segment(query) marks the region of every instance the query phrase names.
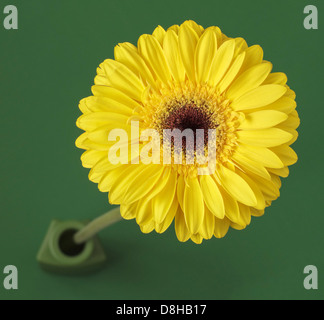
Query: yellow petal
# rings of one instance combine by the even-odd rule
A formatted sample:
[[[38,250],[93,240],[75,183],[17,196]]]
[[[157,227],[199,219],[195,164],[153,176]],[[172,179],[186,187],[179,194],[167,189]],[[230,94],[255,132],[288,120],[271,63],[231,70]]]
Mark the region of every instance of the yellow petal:
[[[216,49],[220,47],[223,42],[223,35],[219,27],[212,26],[212,27],[207,28],[205,31],[208,29],[213,30],[214,34],[215,32],[217,47]]]
[[[254,112],[245,115],[245,119],[242,122],[239,127],[241,129],[248,129],[246,130],[259,129],[270,128],[280,123],[285,121],[288,117],[288,115],[282,112],[277,111],[273,110],[263,110]]]
[[[141,101],[141,97],[144,87],[138,76],[134,74],[131,70],[121,63],[111,59],[107,59],[99,66],[105,71],[109,85],[109,86],[113,87],[123,92],[132,98],[138,101]]]
[[[173,201],[170,208],[166,214],[164,219],[159,225],[156,221],[155,224],[155,228],[156,232],[161,233],[165,232],[171,224],[177,212],[179,204],[176,197],[174,197]]]
[[[204,217],[204,206],[203,195],[197,178],[188,178],[185,186],[183,202],[183,206],[186,223],[188,227],[190,232],[193,234],[197,233],[203,221]]]
[[[294,129],[298,128],[300,124],[300,120],[298,114],[296,110],[293,110],[288,116],[287,120],[281,123],[283,124],[281,125]]]
[[[114,145],[117,141],[110,141],[108,140],[109,134],[111,131],[117,128],[123,130],[130,136],[131,128],[130,126],[122,122],[117,122],[119,121],[113,122],[113,116],[111,120],[112,120],[101,126],[99,126],[95,129],[88,133],[88,138],[93,141],[98,143],[110,145]],[[127,145],[130,143],[127,141],[125,141],[125,145]]]
[[[243,155],[251,160],[261,164],[262,166],[272,168],[282,168],[284,165],[278,156],[274,152],[267,148],[263,147],[258,147],[240,144],[237,149],[238,153]]]
[[[131,109],[135,109],[141,107],[141,105],[133,99],[123,92],[117,89],[112,87],[108,87],[104,86],[94,85],[91,89],[94,96],[102,98],[109,104],[115,105],[116,103],[122,104],[127,107]],[[87,101],[90,109],[93,111],[105,111],[103,110],[99,110],[93,109],[93,106]],[[102,101],[102,100],[97,101],[95,98],[93,99],[97,102]],[[117,104],[118,108],[120,106]]]
[[[294,150],[287,145],[283,145],[276,147],[270,149],[274,152],[274,153],[278,155],[278,156],[281,160],[285,166],[293,165],[293,164],[297,162],[298,158],[298,157]]]
[[[132,169],[126,171],[120,176],[119,181],[113,184],[110,191],[109,196],[110,203],[115,204],[124,203],[128,204],[140,199],[146,195],[152,188],[156,182],[160,177],[163,171],[162,166],[158,165],[146,165],[142,164],[134,165],[131,164]],[[139,184],[138,181],[144,181],[144,183]]]
[[[140,225],[149,223],[153,218],[152,209],[152,201],[150,200],[148,201],[144,198],[143,198],[136,202],[138,203],[136,210],[136,223]]]
[[[268,62],[265,62],[254,66],[242,73],[233,83],[227,91],[226,95],[229,99],[233,100],[254,89],[261,85],[262,83],[270,73],[272,68],[272,64]]]
[[[268,180],[264,179],[261,177],[252,173],[247,173],[247,174],[257,185],[263,194],[264,194],[265,200],[274,200],[278,198],[280,194],[279,189],[273,182]]]
[[[205,207],[204,221],[203,222],[200,228],[199,232],[202,236],[204,239],[208,239],[212,238],[214,232],[215,226],[215,222],[214,215]]]
[[[230,225],[233,229],[237,230],[241,230],[245,229],[246,225],[242,225],[244,226],[231,222],[230,221]]]
[[[155,226],[154,220],[153,219],[148,222],[148,223],[140,225],[140,228],[143,234],[144,232],[145,234],[149,233],[153,231]]]
[[[185,186],[185,182],[182,174],[178,176],[177,185],[177,197],[180,207],[183,212],[184,209],[183,204],[184,194]]]
[[[152,34],[159,42],[161,46],[162,46],[166,32],[162,26],[161,28],[160,24],[158,27],[156,27]]]
[[[241,70],[243,72],[248,69],[252,67],[261,63],[262,63],[263,59],[263,52],[262,48],[258,45],[254,45],[252,46],[247,48],[246,50],[246,54],[244,62]]]
[[[236,37],[238,38],[234,38],[235,42],[235,47],[234,56],[235,58],[242,54],[244,51],[244,57],[245,55],[245,51],[247,50],[248,46],[245,40],[246,39],[244,39],[240,37]]]
[[[245,225],[244,221],[241,219],[239,209],[238,202],[224,190],[222,190],[222,195],[224,200],[226,216],[229,220],[240,225]]]
[[[77,147],[82,149],[89,150],[105,151],[108,154],[109,144],[100,144],[91,140],[87,138],[88,132],[87,132],[78,137],[78,138],[75,143]]]
[[[220,179],[222,183],[222,185],[229,194],[237,200],[247,205],[254,206],[258,203],[255,195],[253,191],[245,180],[236,173],[222,165],[217,172]],[[225,209],[226,211],[226,204]]]
[[[131,203],[145,196],[155,185],[160,178],[163,172],[163,167],[159,165],[143,165],[146,167],[133,181],[129,181],[126,176],[128,186],[124,194],[123,203]],[[138,181],[144,181],[144,183],[139,184]]]
[[[186,20],[188,21],[185,21],[182,25],[188,26],[192,28],[194,30],[198,37],[200,37],[204,31],[204,28],[200,25],[198,25],[195,21],[191,20]]]
[[[155,196],[152,200],[152,206],[154,217],[155,222],[159,224],[162,223],[166,216],[173,202],[175,195],[177,183],[176,176],[174,173],[169,176],[169,180],[159,194]]]
[[[249,225],[251,221],[251,218],[250,207],[242,204],[240,203],[238,203],[240,212],[240,216],[244,222],[246,224],[244,225]]]
[[[272,181],[278,189],[280,189],[282,184],[281,181],[280,177],[278,175],[274,174],[271,173],[270,176],[271,174],[271,179]]]
[[[85,150],[89,149],[85,144],[86,140],[88,140],[88,134],[89,133],[85,132],[83,133],[76,139],[75,144],[76,147],[81,149],[85,149]]]
[[[225,210],[222,196],[218,188],[216,183],[213,178],[209,175],[203,175],[199,177],[201,190],[202,190],[204,201],[207,207],[212,213],[214,215],[219,219],[223,219],[225,215]]]
[[[286,113],[287,114],[291,113],[296,107],[296,102],[292,99],[285,96],[284,96],[272,103],[261,108],[255,109],[258,110],[274,110]]]
[[[290,134],[291,134],[292,138],[286,143],[289,145],[293,144],[297,139],[298,137],[298,132],[296,130],[289,127],[283,125],[283,123],[280,124],[276,126],[277,128],[282,130]]]
[[[195,233],[197,234],[190,235],[192,236],[190,237],[193,242],[197,244],[201,244],[203,240],[202,234],[201,236],[199,233]]]
[[[207,81],[211,66],[213,60],[217,49],[217,42],[216,35],[213,29],[206,29],[202,36],[200,38],[197,44],[195,55],[195,62],[196,78],[198,82],[203,83]]]
[[[127,220],[128,220],[132,219],[136,217],[136,212],[137,202],[135,202],[129,205],[121,205],[120,208],[120,213],[123,218]]]
[[[195,80],[194,59],[196,46],[198,41],[198,37],[197,34],[192,27],[191,27],[187,24],[183,24],[180,26],[179,33],[179,45],[180,55],[187,75],[189,79],[190,80],[194,82]]]
[[[132,71],[136,74],[140,74],[141,78],[144,83],[148,83],[155,88],[155,81],[153,76],[151,72],[143,59],[138,52],[136,47],[131,47],[125,43],[121,43],[115,46],[114,53],[115,59],[125,65]]]
[[[176,214],[175,221],[175,229],[177,237],[179,241],[183,242],[187,241],[190,237],[191,235],[185,221],[184,214],[180,208],[179,206]]]
[[[296,99],[296,95],[294,91],[289,88],[290,87],[286,85],[285,87],[287,88],[287,93],[286,91],[285,96],[290,98],[294,100]]]
[[[222,79],[229,68],[231,64],[233,58],[235,46],[235,40],[233,39],[227,41],[220,46],[215,56],[210,68],[210,74],[208,82],[210,86],[217,86],[218,84]]]
[[[217,219],[216,217],[214,218],[215,222],[214,236],[217,238],[223,238],[226,234],[228,231],[230,225],[230,221],[226,217],[223,219]]]
[[[98,182],[98,189],[102,192],[108,192],[115,181],[117,181],[124,171],[128,169],[129,165],[124,165],[117,167],[118,168],[112,170],[101,176],[101,178]]]
[[[171,80],[171,76],[169,68],[167,63],[161,46],[157,39],[153,36],[144,34],[138,40],[138,49],[140,53],[143,57],[148,65],[150,65],[159,79],[164,82]]]
[[[117,101],[108,97],[91,96],[85,99],[84,99],[88,109],[91,112],[107,112],[118,113],[126,115],[129,117],[133,115],[133,110],[130,106],[123,103],[119,101]]]
[[[273,73],[269,74],[269,75],[266,79],[263,84],[276,84],[285,85],[287,82],[287,78],[286,74],[281,72],[276,72],[278,73]]]
[[[284,177],[288,177],[289,173],[289,169],[288,167],[284,167],[279,169],[270,168],[268,169],[269,171],[270,172],[277,175],[286,178]]]
[[[232,157],[232,158],[240,169],[245,172],[247,171],[252,172],[266,179],[270,180],[270,176],[268,172],[263,165],[262,165],[258,162],[252,160],[246,157],[238,152],[236,152]]]
[[[96,71],[97,71],[97,73],[94,79],[94,81],[95,85],[100,86],[109,86],[110,84],[110,83],[107,77],[104,69],[99,66]]]
[[[107,152],[103,151],[93,150],[87,150],[89,151],[85,151],[81,156],[82,166],[86,168],[91,168],[100,160],[107,157]]]
[[[124,114],[105,112],[92,112],[94,113],[85,114],[81,116],[77,119],[77,123],[76,123],[78,127],[84,130],[89,131],[93,130],[104,125],[109,125],[109,123],[115,123],[118,129],[118,125],[123,126],[127,125],[128,116],[124,115]]]
[[[167,31],[171,30],[174,31],[178,36],[179,30],[179,25],[174,25],[170,27],[167,29]]]
[[[86,102],[89,97],[86,98],[82,99],[81,99],[79,103],[79,108],[83,114],[86,114],[91,112],[88,107]]]
[[[227,72],[226,73],[224,77],[218,85],[220,93],[224,92],[230,85],[232,83],[239,72],[242,66],[243,62],[245,58],[245,52],[242,52],[241,54],[237,56]]]
[[[172,169],[169,167],[165,167],[161,176],[161,177],[153,187],[152,185],[152,188],[150,192],[144,197],[148,200],[149,200],[156,196],[157,194],[161,192],[161,191],[165,186],[168,183],[170,175],[173,174]]]
[[[257,204],[254,207],[261,210],[265,208],[265,200],[263,195],[257,184],[247,175],[241,171],[239,170],[237,170],[237,174],[239,174],[249,185],[255,195],[257,200]],[[247,210],[246,207],[245,209]]]
[[[255,130],[245,130],[237,132],[238,140],[243,143],[254,146],[265,147],[272,147],[280,145],[288,142],[293,136],[289,133],[283,130],[276,128],[267,128],[269,129]]]
[[[164,38],[163,47],[164,53],[171,71],[172,75],[175,80],[179,82],[183,82],[185,79],[185,71],[180,55],[178,41],[178,35],[172,30],[168,30]]]
[[[254,208],[250,208],[251,214],[253,216],[259,217],[263,215],[264,215],[265,210],[264,209],[262,210],[258,210]]]
[[[286,91],[286,87],[274,84],[270,85],[263,85],[257,88],[250,91],[236,99],[231,103],[231,107],[236,111],[257,108],[262,107],[266,105],[270,104],[282,97]]]
[[[111,170],[118,168],[121,164],[116,165],[110,164],[112,163],[108,160],[107,153],[108,152],[105,152],[105,156],[93,166],[89,173],[89,178],[91,181],[96,180],[97,180],[97,177],[101,177]]]

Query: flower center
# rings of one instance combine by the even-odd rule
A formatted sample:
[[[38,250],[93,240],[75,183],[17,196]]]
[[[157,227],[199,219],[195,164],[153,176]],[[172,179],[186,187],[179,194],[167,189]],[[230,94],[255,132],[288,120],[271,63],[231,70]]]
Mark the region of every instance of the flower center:
[[[208,146],[208,129],[216,129],[218,125],[213,118],[213,113],[207,105],[201,106],[198,107],[193,101],[189,101],[183,105],[176,101],[172,105],[171,110],[165,113],[163,119],[161,119],[163,129],[169,129],[171,130],[178,129],[182,132],[187,129],[192,130],[194,139],[194,148],[196,151],[196,145],[203,142],[204,146]],[[203,131],[203,141],[199,141],[202,137],[197,135],[197,129],[202,129]],[[186,142],[183,138],[182,146],[185,151]]]
[[[163,149],[166,143],[163,138],[164,131],[176,131],[184,133],[189,128],[193,135],[193,145],[189,143],[190,150],[194,150],[194,163],[189,165],[186,159],[186,151],[189,149],[187,141],[187,135],[182,134],[179,147],[182,151],[183,158],[184,160],[182,164],[176,164],[172,161],[172,165],[180,174],[194,176],[197,174],[197,168],[201,166],[199,161],[200,153],[197,158],[196,150],[203,150],[208,157],[209,135],[209,129],[213,129],[214,135],[212,134],[216,147],[212,151],[216,158],[216,162],[227,162],[236,146],[236,132],[239,122],[239,114],[235,112],[230,108],[229,103],[223,96],[218,94],[217,90],[206,85],[194,84],[187,81],[181,84],[175,83],[161,86],[158,90],[151,89],[146,91],[146,93],[143,97],[143,107],[141,111],[142,122],[143,128],[152,128],[158,131],[160,136],[161,141],[160,145]],[[167,144],[171,143],[171,147],[173,155],[179,151],[175,147],[175,141],[171,132],[171,140],[167,141]]]

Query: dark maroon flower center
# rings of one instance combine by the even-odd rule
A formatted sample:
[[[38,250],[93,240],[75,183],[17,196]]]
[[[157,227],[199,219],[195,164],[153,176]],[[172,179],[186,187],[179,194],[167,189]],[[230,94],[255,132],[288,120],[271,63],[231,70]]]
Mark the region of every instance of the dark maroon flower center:
[[[191,129],[193,131],[194,139],[194,148],[196,151],[196,145],[203,143],[206,147],[208,144],[208,129],[216,129],[217,125],[213,124],[212,117],[213,113],[206,107],[197,107],[193,102],[189,102],[186,104],[178,108],[175,108],[169,112],[163,122],[163,129],[178,129],[182,132],[187,129]],[[203,129],[203,141],[201,141],[202,135],[197,135],[196,132],[197,129]],[[182,146],[184,149],[186,145],[186,141],[183,137]]]

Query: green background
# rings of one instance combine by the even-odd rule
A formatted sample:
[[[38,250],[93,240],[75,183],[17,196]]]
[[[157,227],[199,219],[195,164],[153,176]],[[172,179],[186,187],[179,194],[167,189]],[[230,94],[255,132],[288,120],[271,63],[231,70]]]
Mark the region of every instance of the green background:
[[[324,2],[295,0],[274,1],[230,0],[223,1],[213,0],[116,1],[80,0],[58,1],[25,0],[5,1],[0,2],[0,14],[6,4],[16,4],[19,14],[19,30],[6,30],[0,24],[0,162],[0,299],[322,299],[324,295],[324,251],[322,191],[323,181],[323,124],[324,116],[323,93],[323,32]],[[90,90],[97,66],[105,59],[113,57],[113,48],[119,42],[129,41],[135,44],[140,34],[151,33],[158,24],[166,28],[174,24],[180,24],[187,19],[193,19],[203,26],[218,25],[228,36],[243,36],[250,45],[259,44],[264,48],[265,58],[274,64],[274,71],[284,71],[289,77],[288,83],[297,93],[298,111],[301,119],[300,136],[294,147],[300,157],[298,163],[292,167],[290,177],[284,180],[280,198],[266,212],[262,218],[253,218],[250,226],[244,231],[231,230],[225,238],[220,240],[214,238],[199,245],[177,242],[173,226],[161,236],[155,233],[144,235],[134,221],[124,221],[101,232],[100,237],[109,256],[109,262],[103,270],[88,276],[57,276],[40,270],[35,258],[51,219],[92,219],[109,209],[107,195],[98,191],[97,186],[87,179],[88,169],[82,168],[80,161],[81,151],[74,146],[75,139],[81,132],[74,124],[80,113],[77,106],[80,99],[91,94]],[[9,264],[17,266],[19,274],[19,289],[8,291],[2,287],[3,276],[2,269]],[[303,288],[304,267],[311,264],[317,266],[319,274],[319,289],[307,291]],[[319,11],[319,30],[305,30],[303,8],[309,4],[316,5]]]

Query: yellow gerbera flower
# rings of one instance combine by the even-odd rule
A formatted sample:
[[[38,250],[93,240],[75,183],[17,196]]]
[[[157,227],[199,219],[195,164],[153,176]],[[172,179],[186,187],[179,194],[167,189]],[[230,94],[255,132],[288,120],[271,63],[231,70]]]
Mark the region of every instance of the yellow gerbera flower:
[[[87,150],[81,156],[83,167],[90,168],[89,179],[97,184],[101,192],[109,192],[109,203],[119,204],[122,217],[126,219],[135,219],[144,234],[153,231],[163,233],[174,221],[177,236],[180,241],[190,240],[199,243],[214,236],[221,239],[230,228],[243,229],[251,222],[251,216],[261,216],[272,201],[278,198],[281,184],[280,177],[288,177],[288,167],[297,161],[297,156],[290,146],[296,139],[299,119],[296,109],[295,94],[286,84],[287,78],[284,73],[271,73],[272,64],[264,60],[262,48],[257,45],[249,47],[243,38],[230,38],[224,35],[218,27],[204,28],[193,21],[186,21],[181,26],[175,25],[166,30],[160,26],[155,29],[152,35],[144,34],[138,40],[137,47],[129,43],[118,44],[115,48],[115,60],[107,59],[99,66],[92,91],[93,95],[81,100],[79,106],[83,114],[77,121],[77,126],[85,131],[76,141],[77,147]],[[214,138],[216,150],[215,171],[208,174],[199,174],[199,170],[205,167],[199,163],[196,148],[193,163],[176,163],[173,158],[170,163],[154,161],[155,148],[158,144],[161,151],[164,143],[163,129],[188,129],[213,129],[217,132]],[[144,139],[132,138],[123,144],[107,138],[115,128],[123,129],[130,138],[137,129],[139,136],[147,129],[154,129],[161,137],[154,145],[152,137]],[[149,164],[139,160],[139,153],[146,148],[147,157],[153,160]],[[203,145],[206,150],[208,140],[204,134]],[[132,149],[135,144],[139,147],[137,152]],[[155,159],[162,159],[162,151]],[[186,151],[187,145],[183,145],[181,150]],[[174,145],[171,153],[175,156]],[[133,123],[139,124],[134,129]]]

